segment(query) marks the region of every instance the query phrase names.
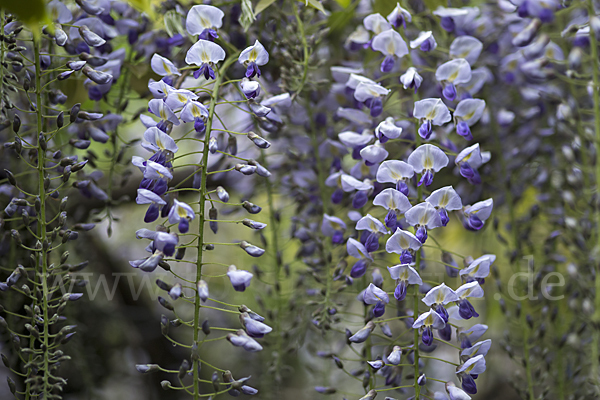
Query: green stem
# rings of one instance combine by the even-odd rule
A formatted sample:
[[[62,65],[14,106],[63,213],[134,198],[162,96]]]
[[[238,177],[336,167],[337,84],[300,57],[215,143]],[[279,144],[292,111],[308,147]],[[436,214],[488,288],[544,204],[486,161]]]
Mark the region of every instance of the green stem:
[[[37,253],[38,262],[41,257],[41,274],[42,292],[43,332],[40,334],[43,347],[43,367],[44,371],[43,382],[44,382],[42,390],[44,394],[44,398],[48,398],[51,393],[51,386],[48,380],[50,373],[49,369],[48,346],[49,348],[48,302],[49,292],[47,278],[48,252],[43,250]],[[37,217],[38,223],[37,234],[43,246],[47,239],[46,224],[46,195],[44,185],[44,176],[45,152],[38,139],[38,147],[37,152],[38,158],[37,162],[38,174],[38,187],[41,204],[39,213]],[[35,61],[36,99],[37,128],[38,134],[43,134],[42,99],[40,51],[40,47],[39,38],[34,35],[33,46]]]
[[[413,386],[415,390],[415,400],[419,400],[421,387],[418,382],[419,374],[419,360],[420,356],[419,351],[419,329],[414,329],[413,341],[414,355],[414,381]],[[419,291],[417,285],[413,285],[414,290],[413,297],[413,316],[415,321],[419,314]],[[419,273],[420,273],[421,252],[419,248],[416,253],[414,269]],[[423,200],[423,185],[417,187],[417,204]],[[421,137],[417,133],[416,138],[416,147],[418,148],[421,144]],[[417,100],[415,95],[413,95],[415,101]]]
[[[510,233],[512,237],[513,247],[517,253],[517,255],[521,254],[521,244],[517,230],[515,209],[511,189],[511,177],[507,167],[504,155],[502,143],[495,119],[494,120],[495,113],[494,109],[490,107],[491,125],[498,153],[498,157],[501,169],[501,175],[504,179],[505,191],[505,200],[508,208],[510,225]],[[520,325],[522,326],[524,347],[524,356],[527,385],[527,389],[529,400],[534,400],[535,398],[533,379],[529,354],[529,347],[528,343],[529,337],[529,328],[526,319],[528,304],[524,303],[521,312],[521,318]],[[516,272],[516,263],[512,262],[510,264],[514,272]]]
[[[271,245],[275,262],[275,287],[277,306],[277,312],[275,321],[275,332],[277,341],[276,346],[276,354],[274,369],[275,375],[275,382],[276,386],[274,390],[277,397],[281,379],[280,372],[280,368],[282,360],[283,348],[283,334],[282,327],[283,305],[281,281],[282,260],[279,245],[279,235],[278,224],[276,216],[275,205],[273,193],[273,186],[269,178],[265,178],[265,184],[267,192],[267,198],[269,209],[269,221],[272,240]],[[263,152],[260,153],[260,163],[268,169],[268,164]]]
[[[206,220],[205,207],[207,192],[207,170],[209,150],[209,143],[213,120],[215,113],[215,109],[222,80],[226,71],[229,67],[238,57],[234,54],[227,59],[221,67],[215,81],[209,107],[209,114],[207,119],[202,158],[201,179],[201,185],[199,199],[199,219],[196,270],[196,283],[202,279],[202,268],[204,237],[204,227]],[[195,294],[194,306],[193,339],[196,344],[199,340],[200,329],[201,325],[200,316],[201,301],[197,290]],[[197,359],[193,361],[193,379],[194,383],[193,392],[194,400],[200,399],[199,382],[200,359]]]
[[[595,132],[596,168],[596,195],[598,195],[598,190],[600,183],[600,95],[599,91],[600,79],[599,75],[598,44],[594,30],[590,28],[589,38],[590,36],[593,79],[594,128]],[[592,360],[591,375],[591,381],[595,387],[596,393],[600,395],[599,358],[600,334],[600,264],[596,261],[595,292],[595,311],[592,318],[593,334],[593,341],[590,355]],[[595,205],[596,233],[596,253],[600,248],[600,208]],[[591,18],[595,13],[593,1],[588,0],[588,14]]]
[[[118,125],[110,138],[112,147],[112,157],[109,172],[107,194],[109,204],[107,205],[108,229],[107,227],[108,236],[111,236],[112,232],[112,215],[110,210],[112,201],[115,168],[117,163],[118,153]],[[122,104],[123,100],[128,83],[130,68],[126,68],[121,79],[121,85],[116,105],[116,114],[121,115],[124,111]],[[130,64],[133,54],[133,50],[130,49],[126,62],[126,66]]]

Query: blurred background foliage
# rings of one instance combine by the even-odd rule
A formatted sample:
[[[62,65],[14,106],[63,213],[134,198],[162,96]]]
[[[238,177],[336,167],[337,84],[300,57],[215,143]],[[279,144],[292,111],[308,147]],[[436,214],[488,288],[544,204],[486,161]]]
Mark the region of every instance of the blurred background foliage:
[[[158,322],[162,309],[156,300],[160,292],[154,282],[162,273],[142,274],[130,268],[128,261],[143,256],[143,251],[135,241],[135,233],[145,212],[133,202],[139,179],[139,170],[131,177],[126,172],[115,197],[126,200],[110,211],[117,223],[110,226],[106,219],[83,241],[70,249],[73,258],[90,259],[90,265],[84,274],[89,283],[84,290],[85,295],[78,307],[72,307],[69,318],[78,325],[78,333],[69,345],[74,361],[65,364],[65,376],[70,377],[64,399],[179,399],[178,391],[160,391],[161,374],[139,375],[134,365],[152,361],[167,368],[178,369],[171,361],[183,358],[161,335]],[[290,238],[295,210],[292,200],[277,195],[272,199],[275,209],[268,209],[268,190],[265,186],[261,197],[252,198],[254,203],[263,205],[262,221],[274,219],[281,221],[278,227],[288,239],[280,244],[288,278],[282,292],[289,297],[288,328],[295,339],[289,342],[284,356],[285,362],[280,384],[274,381],[268,367],[273,360],[269,351],[258,353],[231,353],[229,343],[221,341],[210,347],[208,359],[224,359],[239,366],[238,376],[251,376],[258,380],[259,398],[313,399],[319,396],[312,389],[340,373],[332,363],[312,362],[320,333],[310,325],[311,310],[294,301],[294,297],[306,296],[303,283],[304,266],[298,260],[299,242]],[[503,244],[511,235],[504,222],[511,220],[516,221],[529,215],[539,193],[538,189],[528,187],[516,201],[512,217],[502,205],[494,210],[495,223],[487,225],[481,233],[466,232],[458,223],[451,224],[437,236],[440,245],[462,254],[496,254],[499,280],[504,286],[514,271],[511,264],[528,268],[527,254],[521,254],[522,260],[511,260],[510,247]],[[475,306],[482,311],[481,321],[489,326],[488,336],[494,343],[488,359],[488,373],[482,377],[478,399],[507,400],[518,398],[512,387],[516,376],[523,373],[500,346],[508,326],[493,285],[486,285],[486,297]],[[211,280],[211,294],[220,299],[231,298],[267,316],[277,299],[272,285],[276,255],[270,249],[272,225],[259,233],[239,229],[237,225],[221,224],[218,234],[209,233],[209,241],[222,242],[229,237],[263,244],[268,253],[256,262],[252,292],[236,293],[224,279]],[[127,70],[118,83],[134,90],[124,113],[132,122],[118,131],[124,142],[134,143],[145,129],[134,117],[146,108],[147,83],[150,78],[156,79],[148,64],[127,57]],[[348,26],[355,18],[357,1],[335,0],[336,7],[314,0],[306,0],[308,5],[327,14],[328,40],[342,43],[348,32]],[[18,15],[31,26],[47,24],[48,17],[42,0],[0,0],[0,7]],[[177,30],[169,16],[156,12],[161,0],[126,0],[150,17],[156,27]],[[77,80],[66,80],[59,86],[73,104],[80,101],[85,109],[93,110],[98,104],[88,99],[86,91]],[[234,264],[249,269],[248,258],[240,249],[208,253],[208,260]],[[543,235],[547,230],[542,218],[531,233],[531,248],[543,254]],[[75,201],[75,214],[92,215],[100,205],[89,201]],[[374,0],[373,11],[386,15],[396,6],[396,0]],[[276,4],[275,0],[252,1],[254,15],[270,12]],[[446,3],[439,0],[423,0],[423,4],[431,11]],[[108,157],[99,151],[98,165],[110,166]],[[214,325],[229,326],[218,322],[223,315],[208,313]],[[140,151],[137,145],[127,149],[125,160]],[[504,157],[500,148],[492,148],[492,160]],[[221,271],[207,267],[206,276],[220,276]],[[432,266],[428,274],[444,274],[443,268]],[[0,385],[0,398],[10,398],[6,387]],[[109,98],[101,108],[106,111],[115,99]],[[183,268],[177,271],[184,276],[194,273]],[[243,199],[245,193],[232,193],[232,198]],[[234,213],[233,209],[223,208],[221,214]],[[385,106],[390,108],[395,106],[393,97]],[[563,314],[563,324],[569,324],[568,314]],[[498,182],[484,181],[484,185],[497,186]],[[226,177],[213,176],[215,184]],[[270,385],[278,385],[280,391],[270,390]],[[274,337],[264,339],[267,348]],[[255,185],[266,185],[264,180],[256,180]],[[120,92],[112,90],[110,96],[116,96]],[[209,370],[203,378],[210,380]]]

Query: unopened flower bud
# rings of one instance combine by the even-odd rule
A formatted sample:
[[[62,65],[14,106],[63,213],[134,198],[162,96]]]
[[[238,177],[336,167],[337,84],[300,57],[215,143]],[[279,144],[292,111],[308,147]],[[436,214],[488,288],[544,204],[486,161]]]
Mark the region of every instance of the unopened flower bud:
[[[106,43],[106,40],[90,30],[87,26],[81,25],[78,30],[85,43],[92,47],[97,47],[101,46]]]
[[[262,256],[265,252],[265,250],[260,248],[245,241],[241,241],[243,242],[240,242],[240,247],[245,250],[248,254],[254,257],[258,257]]]
[[[13,131],[16,133],[18,133],[20,129],[21,125],[21,120],[18,114],[15,114],[14,118],[13,119],[13,125],[12,123]]]
[[[526,27],[513,38],[512,42],[513,46],[522,47],[526,46],[531,43],[538,31],[541,26],[541,20],[535,17]]]
[[[219,199],[223,202],[227,203],[229,200],[229,194],[222,186],[218,186],[216,190],[217,195]]]
[[[248,132],[247,137],[251,140],[252,140],[255,145],[260,148],[263,149],[269,148],[271,145],[271,143],[257,134],[253,132]]]
[[[141,373],[147,373],[158,372],[160,369],[158,365],[156,364],[137,364],[136,367],[137,371]]]
[[[253,214],[257,214],[261,212],[262,210],[262,208],[248,201],[244,201],[242,204],[242,205],[249,213]]]
[[[207,282],[203,280],[199,280],[197,284],[198,295],[200,299],[204,302],[209,298],[209,290]]]
[[[210,218],[209,224],[210,228],[213,232],[213,233],[217,234],[218,228],[218,222],[216,221],[218,218],[218,211],[215,207],[211,207],[209,210],[209,220]]]
[[[209,335],[211,331],[210,328],[209,322],[208,320],[204,320],[202,324],[202,330],[205,335]]]
[[[62,110],[58,115],[56,119],[57,128],[59,129],[63,127],[64,125],[64,113]]]
[[[251,175],[255,173],[257,169],[257,167],[251,165],[239,163],[235,165],[235,170],[245,175]]]
[[[190,365],[188,361],[185,358],[181,363],[178,374],[179,379],[183,379],[189,370],[190,369]]]
[[[76,121],[81,108],[81,104],[79,103],[77,103],[71,108],[70,113],[70,123],[74,123]]]
[[[17,186],[17,182],[13,174],[9,170],[5,169],[4,171],[5,171],[7,178],[10,184],[14,186]]]
[[[11,229],[11,235],[15,242],[18,246],[22,245],[22,241],[20,235],[18,231],[13,229],[12,231]]]
[[[165,308],[171,311],[174,311],[174,308],[172,304],[162,297],[160,295],[158,298],[159,303]]]
[[[237,142],[236,138],[232,135],[230,135],[228,139],[228,149],[230,154],[235,155],[237,154]]]
[[[261,230],[263,229],[268,225],[263,223],[251,220],[247,218],[246,218],[241,222],[246,226],[256,230]]]
[[[109,83],[113,80],[113,76],[107,73],[95,70],[88,65],[87,65],[82,68],[82,73],[88,77],[92,81],[100,85],[103,85]],[[79,117],[84,118],[80,114]]]
[[[40,132],[38,139],[38,143],[42,151],[46,151],[47,149],[47,142],[44,134],[42,133],[44,132]]]
[[[215,154],[217,152],[218,148],[218,143],[216,138],[214,137],[210,137],[209,142],[209,151],[213,154]]]

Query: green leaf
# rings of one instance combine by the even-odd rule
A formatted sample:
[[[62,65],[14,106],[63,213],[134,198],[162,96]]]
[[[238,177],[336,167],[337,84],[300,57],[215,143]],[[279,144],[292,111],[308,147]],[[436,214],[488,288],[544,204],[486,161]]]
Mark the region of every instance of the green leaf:
[[[352,20],[353,16],[353,13],[345,11],[332,12],[328,19],[328,26],[330,29],[332,34],[336,34],[344,30]]]
[[[448,3],[446,1],[442,0],[424,0],[424,2],[427,7],[430,11],[434,11],[440,6],[444,6]]]
[[[254,12],[254,14],[255,16],[266,9],[273,4],[276,0],[260,0],[256,6]]]
[[[154,10],[152,6],[152,0],[125,0],[135,8],[142,12],[144,12],[147,14],[152,18],[156,17],[155,16]]]
[[[165,29],[169,36],[172,37],[177,34],[181,34],[185,37],[186,32],[183,26],[182,19],[181,15],[175,10],[170,10],[164,15],[164,19]]]
[[[379,13],[384,17],[388,15],[389,13],[393,11],[399,1],[397,0],[375,0],[373,3],[373,12],[375,13]]]
[[[0,7],[12,14],[15,14],[23,22],[28,25],[34,25],[49,24],[51,23],[50,18],[47,12],[45,1],[41,0],[0,0]]]
[[[320,11],[325,14],[326,14],[326,12],[321,2],[317,0],[306,0],[306,4]]]
[[[351,0],[336,0],[336,1],[341,7],[346,8],[351,4]]]
[[[250,0],[242,0],[241,5],[242,13],[239,18],[239,22],[246,32],[255,20],[255,15],[252,9],[252,4]]]

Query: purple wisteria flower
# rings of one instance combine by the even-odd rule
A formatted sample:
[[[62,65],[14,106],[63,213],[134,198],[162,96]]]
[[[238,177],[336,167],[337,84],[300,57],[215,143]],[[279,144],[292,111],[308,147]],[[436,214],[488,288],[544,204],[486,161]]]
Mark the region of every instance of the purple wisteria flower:
[[[196,79],[203,75],[206,80],[211,79],[215,79],[215,73],[213,69],[217,63],[225,59],[226,54],[224,50],[217,44],[207,40],[201,39],[193,45],[188,51],[185,58],[185,62],[189,65],[195,65],[201,67],[192,73]]]
[[[447,106],[443,103],[441,99],[435,99],[431,98],[418,101],[414,103],[413,116],[420,120],[421,125],[418,130],[419,135],[426,140],[430,138],[432,133],[432,125],[441,126],[452,120]]]
[[[443,283],[429,290],[428,292],[422,300],[425,304],[435,310],[442,319],[447,323],[449,316],[447,311],[444,306],[449,303],[459,301],[459,296],[454,291]]]
[[[438,172],[448,164],[449,160],[445,153],[436,146],[430,144],[426,144],[420,146],[410,154],[407,161],[413,168],[415,173],[421,174],[421,178],[419,181],[418,186],[425,184],[425,186],[429,186],[433,181],[434,174]]]
[[[400,264],[392,267],[388,267],[388,270],[392,279],[396,280],[397,286],[394,292],[394,296],[399,302],[405,299],[407,293],[407,289],[409,284],[418,285],[422,285],[423,283],[421,278],[418,273],[411,265],[407,264]]]
[[[422,242],[413,233],[397,228],[395,232],[389,238],[386,243],[386,251],[389,253],[393,253],[400,254],[400,262],[403,264],[411,264],[414,260],[414,253],[422,247]]]
[[[189,229],[189,222],[195,218],[195,213],[193,209],[187,204],[174,199],[168,215],[169,223],[174,224],[178,224],[178,228],[181,233],[186,233]]]
[[[253,274],[247,271],[243,270],[238,270],[235,265],[230,265],[227,274],[235,290],[242,292],[246,290],[250,285],[251,280],[253,276]]]
[[[245,78],[252,78],[255,76],[260,77],[261,73],[259,66],[265,65],[269,60],[269,54],[261,43],[257,39],[253,45],[245,49],[241,52],[239,57],[238,62],[246,67]]]
[[[462,201],[460,197],[452,187],[453,186],[447,186],[433,191],[425,200],[437,209],[443,226],[446,226],[449,221],[448,211],[462,210]]]
[[[219,8],[209,5],[194,5],[189,11],[186,18],[186,30],[191,35],[199,35],[199,39],[214,41],[218,37],[217,29],[221,28],[224,14]]]
[[[361,277],[365,274],[368,267],[373,260],[366,247],[360,242],[350,237],[347,242],[347,251],[350,256],[360,260],[354,264],[351,269],[350,276],[353,278],[357,278]]]
[[[446,324],[443,318],[434,310],[427,311],[429,312],[421,314],[413,324],[412,327],[413,329],[417,329],[421,328],[422,334],[422,340],[423,344],[427,346],[431,346],[433,342],[433,329],[440,329],[444,328]]]
[[[384,55],[384,59],[381,64],[380,69],[382,73],[387,73],[393,70],[395,63],[395,58],[401,58],[408,54],[408,47],[400,34],[391,28],[378,34],[373,38],[371,46],[373,50],[378,51]]]

